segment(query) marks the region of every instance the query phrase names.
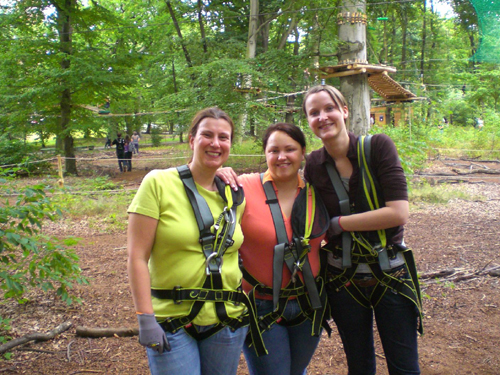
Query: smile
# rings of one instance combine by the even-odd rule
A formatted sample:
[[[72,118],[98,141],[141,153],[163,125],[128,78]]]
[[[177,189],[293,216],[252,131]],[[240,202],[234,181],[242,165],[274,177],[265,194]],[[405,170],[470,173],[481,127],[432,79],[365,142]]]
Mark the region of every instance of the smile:
[[[221,154],[221,152],[213,152],[207,151],[206,154],[213,157],[219,157]]]
[[[319,126],[318,129],[322,130],[328,127],[334,125],[329,123],[328,124],[324,124]]]

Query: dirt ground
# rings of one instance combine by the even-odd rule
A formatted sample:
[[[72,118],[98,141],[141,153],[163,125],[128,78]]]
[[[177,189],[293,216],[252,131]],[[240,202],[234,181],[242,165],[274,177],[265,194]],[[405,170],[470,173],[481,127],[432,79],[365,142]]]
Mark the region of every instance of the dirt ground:
[[[435,161],[425,172],[432,183],[438,183],[444,174],[451,174],[466,182],[462,184],[451,184],[449,189],[462,189],[477,199],[472,201],[456,200],[445,206],[424,204],[412,208],[405,238],[408,245],[413,248],[419,271],[424,277],[432,272],[454,269],[455,273],[445,278],[422,278],[425,316],[424,325],[425,335],[419,338],[419,349],[422,374],[444,375],[449,374],[500,374],[500,278],[489,275],[487,271],[500,265],[500,188],[500,175],[482,174],[459,176],[453,168],[471,172],[473,163],[466,161]],[[35,332],[46,333],[65,322],[71,322],[73,327],[49,341],[28,343],[13,350],[11,360],[0,360],[0,374],[107,374],[140,375],[149,373],[146,356],[136,337],[83,338],[76,336],[76,327],[107,328],[136,328],[137,324],[126,273],[126,234],[90,232],[84,221],[68,228],[54,226],[50,229],[62,237],[69,234],[82,238],[77,249],[84,275],[91,281],[90,286],[77,286],[76,291],[83,301],[81,305],[68,306],[51,298],[34,296],[24,305],[5,304],[0,306],[1,315],[12,319],[12,337],[16,338]],[[335,330],[331,338],[324,336],[309,367],[308,374],[334,375],[347,374],[347,367],[340,340]],[[114,180],[128,186],[139,184],[146,171],[142,170],[115,176]],[[387,374],[383,351],[378,340],[376,346],[378,374]],[[483,170],[500,170],[500,163],[481,163]],[[243,356],[240,361],[239,375],[248,374]]]

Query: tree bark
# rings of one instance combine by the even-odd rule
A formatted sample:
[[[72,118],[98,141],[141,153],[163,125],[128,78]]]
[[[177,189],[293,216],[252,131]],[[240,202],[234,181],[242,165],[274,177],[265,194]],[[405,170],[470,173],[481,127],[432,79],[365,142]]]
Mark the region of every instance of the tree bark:
[[[369,129],[370,105],[370,97],[368,81],[366,73],[349,76],[340,78],[340,90],[346,99],[348,104],[349,116],[349,130],[353,132],[357,135],[367,134]],[[339,38],[342,44],[339,48],[339,63],[367,63],[366,40],[366,22],[349,22],[340,23],[338,30]],[[366,0],[343,0],[341,11],[345,20],[354,13],[366,14]]]

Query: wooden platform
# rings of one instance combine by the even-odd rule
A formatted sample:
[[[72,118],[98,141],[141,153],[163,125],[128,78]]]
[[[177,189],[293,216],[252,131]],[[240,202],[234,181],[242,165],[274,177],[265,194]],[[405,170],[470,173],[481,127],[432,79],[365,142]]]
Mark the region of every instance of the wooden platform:
[[[371,88],[380,95],[387,101],[392,102],[411,102],[415,100],[421,100],[426,98],[421,98],[404,88],[397,82],[390,77],[388,73],[396,73],[397,68],[386,65],[375,65],[360,63],[350,63],[327,67],[323,67],[319,70],[325,73],[321,78],[343,77],[360,74],[368,74],[368,82]]]

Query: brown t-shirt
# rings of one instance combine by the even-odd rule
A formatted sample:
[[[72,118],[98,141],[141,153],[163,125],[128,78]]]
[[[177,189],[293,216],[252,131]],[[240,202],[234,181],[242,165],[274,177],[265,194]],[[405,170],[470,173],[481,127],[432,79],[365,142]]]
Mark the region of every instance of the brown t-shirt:
[[[394,142],[386,134],[377,134],[372,137],[371,144],[371,166],[374,174],[381,188],[381,193],[385,201],[408,200],[407,184]],[[325,164],[329,162],[335,167],[333,160],[324,147],[309,154],[307,158],[304,174],[305,179],[313,185],[325,204],[331,218],[341,215],[339,200],[328,174]],[[349,148],[347,156],[353,166],[353,172],[349,181],[349,198],[351,203],[355,202],[357,192],[360,181],[357,152],[357,143],[358,137],[352,133],[349,133]],[[403,239],[403,226],[399,226],[393,231],[393,235],[387,239],[387,244],[401,243]],[[341,245],[341,236],[337,235],[328,239],[328,248],[333,248]]]

